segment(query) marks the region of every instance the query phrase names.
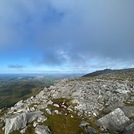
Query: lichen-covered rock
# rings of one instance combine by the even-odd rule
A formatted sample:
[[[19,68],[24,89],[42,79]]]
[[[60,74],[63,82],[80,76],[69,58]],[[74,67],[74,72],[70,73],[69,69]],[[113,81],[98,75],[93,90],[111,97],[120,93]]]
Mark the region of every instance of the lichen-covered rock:
[[[129,120],[129,118],[125,116],[124,112],[119,108],[116,109],[112,112],[111,112],[98,120],[97,119],[97,124],[102,127],[106,130],[107,129],[117,131],[123,131],[124,128],[126,124]]]

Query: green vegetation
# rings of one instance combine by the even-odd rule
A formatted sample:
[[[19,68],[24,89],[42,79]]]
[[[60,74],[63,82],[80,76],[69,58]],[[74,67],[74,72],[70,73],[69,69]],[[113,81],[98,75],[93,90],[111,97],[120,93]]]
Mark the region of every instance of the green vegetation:
[[[46,125],[51,129],[51,130],[53,134],[64,134],[62,133],[67,134],[78,134],[82,132],[82,130],[79,126],[82,119],[75,114],[73,114],[73,118],[72,119],[70,115],[60,115],[55,114],[53,115],[48,116],[48,120],[43,124]]]
[[[83,132],[83,134],[85,134],[85,130],[79,127],[80,124],[82,120],[82,117],[78,116],[77,113],[78,112],[72,111],[74,112],[70,112],[65,108],[64,108],[61,106],[64,101],[64,105],[67,106],[67,107],[72,105],[71,100],[73,99],[59,98],[58,99],[54,99],[53,102],[55,104],[57,104],[61,107],[56,107],[52,105],[48,105],[48,108],[52,109],[50,110],[52,111],[57,110],[62,114],[58,114],[52,113],[51,115],[47,114],[45,110],[43,111],[45,116],[48,118],[46,122],[42,123],[47,126],[48,126],[53,134],[78,134]]]
[[[36,79],[32,77],[31,79],[31,77],[27,77],[22,79],[14,78],[10,79],[12,78],[1,78],[0,76],[0,109],[4,107],[10,107],[12,106],[17,102],[21,100],[24,100],[32,96],[34,96],[40,92],[44,87],[48,87],[54,83],[54,80],[53,79],[45,78],[44,77],[40,79]]]

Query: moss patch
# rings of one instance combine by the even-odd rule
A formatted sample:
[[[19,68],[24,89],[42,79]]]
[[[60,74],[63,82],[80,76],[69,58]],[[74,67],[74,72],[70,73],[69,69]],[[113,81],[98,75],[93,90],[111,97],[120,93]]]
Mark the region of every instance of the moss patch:
[[[61,133],[68,134],[78,134],[82,132],[84,131],[79,127],[79,126],[82,120],[81,118],[74,114],[72,115],[73,117],[72,119],[70,115],[60,115],[54,114],[56,115],[52,115],[48,116],[48,120],[43,124],[46,125],[49,127],[53,134],[63,134]]]

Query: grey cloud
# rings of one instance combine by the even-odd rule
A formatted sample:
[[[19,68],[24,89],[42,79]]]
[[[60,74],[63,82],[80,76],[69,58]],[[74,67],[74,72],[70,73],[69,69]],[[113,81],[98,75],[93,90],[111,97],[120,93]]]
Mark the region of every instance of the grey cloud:
[[[134,52],[133,54],[134,48],[134,26],[133,28],[134,18],[133,14],[134,10],[132,6],[134,2],[132,1],[128,2],[124,1],[112,1],[90,2],[86,1],[84,2],[78,1],[76,5],[76,8],[72,8],[69,4],[73,2],[68,2],[65,6],[63,1],[61,4],[58,0],[58,4],[56,4],[56,8],[60,10],[65,10],[61,7],[65,7],[65,9],[66,13],[64,18],[63,19],[57,27],[53,27],[49,29],[50,31],[45,32],[39,37],[44,45],[45,48],[48,47],[47,44],[53,48],[56,48],[53,52],[58,48],[62,48],[65,52],[68,51],[66,47],[65,48],[65,44],[70,44],[72,45],[68,53],[68,55],[73,61],[77,61],[81,56],[80,55],[89,57],[93,55],[97,55],[101,57],[108,57],[113,59],[120,58],[128,59],[134,57]],[[58,6],[59,3],[60,6]]]
[[[13,3],[18,5],[17,9],[11,9],[9,5],[9,10],[4,12],[8,12],[7,17],[3,16],[2,17],[7,20],[11,19],[12,23],[13,23],[19,20],[18,24],[23,20],[27,20],[27,16],[31,17],[30,27],[32,27],[34,35],[33,37],[35,41],[35,47],[38,52],[42,53],[40,58],[35,56],[34,62],[41,64],[50,65],[60,65],[68,63],[75,66],[76,65],[83,64],[90,65],[91,61],[96,60],[95,56],[96,57],[103,61],[103,59],[108,58],[113,61],[117,61],[124,63],[124,61],[133,62],[134,56],[134,16],[133,14],[134,10],[133,6],[134,2],[133,0],[129,0],[129,2],[125,0],[100,1],[94,0],[95,1],[83,0],[85,1],[77,0],[45,0],[47,1],[39,0],[38,1],[33,0],[17,2],[17,0],[14,0]],[[4,41],[4,38],[10,41],[10,35],[17,36],[20,34],[22,29],[17,31],[12,30],[9,23],[8,25],[7,23],[3,26],[8,28],[8,30],[6,29],[0,42]],[[48,18],[46,16],[50,7],[53,11]],[[61,19],[56,19],[52,20],[52,19],[56,14]],[[8,38],[7,32],[10,34]],[[27,15],[22,14],[25,12]],[[105,60],[103,64],[106,64]],[[5,10],[4,8],[0,10]],[[52,13],[57,12],[57,14]],[[7,38],[4,37],[7,35]],[[15,16],[13,15],[15,12]]]
[[[19,69],[21,69],[25,67],[26,66],[22,65],[17,64],[15,65],[8,65],[8,68]]]

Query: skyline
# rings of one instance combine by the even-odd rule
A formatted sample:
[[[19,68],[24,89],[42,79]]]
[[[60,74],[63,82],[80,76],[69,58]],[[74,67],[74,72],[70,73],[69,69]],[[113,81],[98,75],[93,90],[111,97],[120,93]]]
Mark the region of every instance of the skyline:
[[[53,72],[66,73],[88,73],[97,70],[108,68],[114,69],[125,68],[133,68],[134,66],[134,7],[133,9],[134,4],[133,0],[126,1],[126,0],[99,1],[95,0],[83,0],[85,1],[77,0],[31,0],[25,0],[21,1],[13,0],[12,1],[6,0],[1,0],[0,3],[0,73],[44,73],[48,72],[53,73]]]

